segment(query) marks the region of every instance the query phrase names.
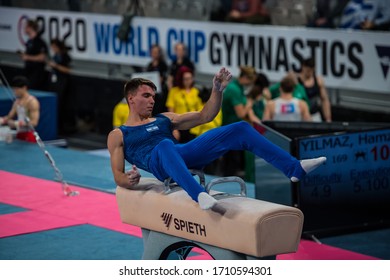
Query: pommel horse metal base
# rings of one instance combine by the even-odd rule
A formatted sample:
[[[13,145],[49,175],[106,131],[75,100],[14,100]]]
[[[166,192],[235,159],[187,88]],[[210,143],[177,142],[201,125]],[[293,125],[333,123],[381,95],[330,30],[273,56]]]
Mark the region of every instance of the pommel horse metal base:
[[[225,177],[213,179],[206,186],[203,172],[190,170],[193,174],[199,176],[200,183],[205,186],[207,192],[218,200],[218,204],[211,210],[202,210],[197,203],[192,200],[185,191],[171,183],[169,178],[163,183],[153,178],[143,178],[134,190],[117,187],[116,195],[122,222],[141,227],[144,246],[143,259],[172,259],[172,253],[176,253],[178,259],[186,259],[193,248],[199,248],[205,251],[214,259],[222,259],[242,260],[251,259],[275,259],[278,254],[288,253],[297,251],[302,231],[303,221],[303,214],[299,209],[292,207],[254,199],[246,197],[246,184],[240,177]],[[215,185],[229,182],[234,182],[239,184],[241,188],[240,194],[231,194],[214,191],[210,189]]]
[[[230,250],[190,240],[188,240],[178,237],[158,232],[145,229],[142,229],[144,251],[142,257],[143,260],[162,260],[175,259],[186,260],[193,248],[198,248],[203,250],[209,254],[213,259],[220,260],[239,260],[262,259],[272,260],[276,259],[276,255],[261,258],[250,256]]]

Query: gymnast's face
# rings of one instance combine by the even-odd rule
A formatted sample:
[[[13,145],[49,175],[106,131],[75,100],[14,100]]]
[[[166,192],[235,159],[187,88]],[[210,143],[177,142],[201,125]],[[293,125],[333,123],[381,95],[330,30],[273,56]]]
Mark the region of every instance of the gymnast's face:
[[[138,113],[141,117],[146,118],[151,116],[155,102],[155,94],[154,90],[150,87],[146,85],[141,85],[137,90],[135,94],[129,96],[129,103],[131,108],[131,112]]]
[[[27,89],[27,87],[13,87],[14,94],[17,99],[21,99],[24,96]]]

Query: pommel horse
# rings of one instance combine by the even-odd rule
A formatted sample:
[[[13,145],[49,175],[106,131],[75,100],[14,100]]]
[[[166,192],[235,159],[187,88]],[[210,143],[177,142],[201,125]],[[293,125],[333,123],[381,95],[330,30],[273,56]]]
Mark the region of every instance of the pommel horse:
[[[183,189],[173,183],[168,179],[162,182],[154,178],[142,178],[136,189],[116,188],[116,197],[122,222],[140,227],[142,231],[144,250],[142,259],[146,260],[169,259],[171,253],[176,253],[179,259],[186,259],[193,248],[199,248],[205,251],[214,259],[224,260],[229,259],[237,260],[254,259],[276,259],[276,255],[287,253],[296,252],[301,236],[303,224],[303,213],[297,208],[250,198],[246,197],[246,184],[240,177],[223,177],[214,179],[206,184],[203,171],[191,170],[192,174],[198,176],[200,183],[205,187],[207,192],[218,200],[218,204],[211,210],[202,210],[188,195]],[[211,189],[215,185],[229,182],[234,182],[239,184],[241,188],[240,194],[232,194],[215,191]]]

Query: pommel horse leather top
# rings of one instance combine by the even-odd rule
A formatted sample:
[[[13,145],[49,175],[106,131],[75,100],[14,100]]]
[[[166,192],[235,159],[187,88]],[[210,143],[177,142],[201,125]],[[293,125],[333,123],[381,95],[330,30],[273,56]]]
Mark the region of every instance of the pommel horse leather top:
[[[303,213],[297,208],[249,198],[244,196],[230,195],[215,197],[219,202],[214,210],[202,210],[197,203],[192,200],[185,191],[180,188],[176,188],[168,194],[164,193],[164,184],[156,179],[152,178],[142,178],[136,190],[133,190],[117,187],[116,196],[122,222],[151,230],[178,237],[195,242],[199,242],[256,257],[263,257],[286,253],[296,252],[301,236],[303,224]],[[210,190],[211,196],[219,193]]]

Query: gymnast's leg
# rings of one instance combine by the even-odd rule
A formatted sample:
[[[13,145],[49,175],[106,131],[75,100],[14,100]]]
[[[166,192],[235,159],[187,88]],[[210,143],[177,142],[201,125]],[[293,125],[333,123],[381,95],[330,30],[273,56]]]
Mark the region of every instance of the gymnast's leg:
[[[194,201],[198,202],[200,207],[203,209],[211,209],[217,202],[214,198],[207,194],[205,190],[195,179],[189,171],[188,168],[178,152],[174,143],[170,140],[166,139],[162,141],[153,149],[149,165],[149,169],[156,177],[158,179],[162,181],[169,177],[170,177],[186,191]]]
[[[305,174],[317,167],[324,162],[326,158],[311,159],[302,161],[301,162],[282,149],[265,138],[246,122],[239,122],[224,126],[209,131],[189,142],[184,144],[176,145],[180,154],[189,168],[198,168],[205,165],[221,156],[229,150],[247,150],[252,152],[283,172],[289,178],[293,181],[297,181],[302,178]]]

